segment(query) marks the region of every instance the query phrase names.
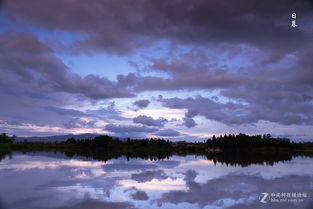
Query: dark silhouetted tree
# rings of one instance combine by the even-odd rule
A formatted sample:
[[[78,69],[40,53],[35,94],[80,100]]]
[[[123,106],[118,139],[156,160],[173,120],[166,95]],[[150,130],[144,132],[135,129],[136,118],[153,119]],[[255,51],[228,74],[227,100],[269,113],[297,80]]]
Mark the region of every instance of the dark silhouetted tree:
[[[0,136],[0,143],[13,143],[16,137],[16,136],[9,137],[6,133],[2,133]]]

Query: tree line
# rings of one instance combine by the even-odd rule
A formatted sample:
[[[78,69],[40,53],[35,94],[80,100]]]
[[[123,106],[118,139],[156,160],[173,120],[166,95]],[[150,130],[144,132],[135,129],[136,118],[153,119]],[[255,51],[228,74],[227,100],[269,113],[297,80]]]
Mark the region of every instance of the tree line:
[[[286,148],[290,147],[294,144],[292,143],[291,143],[289,139],[283,138],[275,138],[270,135],[271,134],[257,135],[251,136],[244,134],[241,133],[236,135],[235,134],[231,134],[217,137],[213,135],[212,139],[206,141],[206,143],[208,147],[225,149],[233,149],[235,150],[240,149],[261,148],[267,147],[276,148]]]
[[[15,141],[16,137],[14,134],[12,137],[11,137],[6,134],[7,133],[2,133],[0,136],[0,143],[13,143]]]
[[[167,159],[173,155],[177,155],[184,156],[188,155],[205,156],[213,161],[228,164],[234,166],[246,166],[250,164],[261,163],[266,163],[271,165],[276,162],[284,160],[290,160],[294,156],[304,156],[313,157],[313,143],[294,143],[287,139],[274,138],[270,134],[250,136],[245,134],[234,134],[219,136],[214,136],[210,139],[204,142],[196,142],[192,143],[183,141],[179,142],[172,142],[161,138],[139,139],[129,139],[124,140],[106,135],[102,136],[98,136],[93,139],[86,139],[78,140],[71,138],[62,142],[18,142],[14,141],[15,137],[10,137],[3,133],[0,137],[0,160],[13,151],[29,152],[40,151],[64,152],[68,157],[82,156],[98,160],[105,161],[123,156],[127,158],[140,158],[148,160],[158,160]],[[223,151],[216,151],[217,148]]]

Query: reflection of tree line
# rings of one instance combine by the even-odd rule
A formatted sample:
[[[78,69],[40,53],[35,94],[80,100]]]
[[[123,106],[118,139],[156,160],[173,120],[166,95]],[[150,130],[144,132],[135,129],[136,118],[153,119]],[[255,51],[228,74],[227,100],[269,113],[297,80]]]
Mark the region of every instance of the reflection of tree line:
[[[9,151],[4,152],[0,151],[0,161],[1,161],[8,156],[11,156],[13,154]]]
[[[167,159],[173,155],[198,155],[205,156],[210,160],[232,166],[246,166],[252,164],[263,164],[272,165],[277,162],[290,160],[296,156],[304,156],[313,157],[313,143],[293,143],[286,139],[282,139],[274,138],[269,135],[259,136],[248,136],[244,134],[237,135],[226,135],[219,137],[213,137],[212,139],[202,143],[175,142],[171,142],[167,140],[154,138],[152,139],[136,140],[132,139],[122,140],[108,136],[100,136],[93,139],[77,140],[71,138],[64,142],[24,142],[0,143],[0,160],[12,151],[20,151],[24,152],[33,151],[52,151],[65,153],[68,157],[81,156],[92,158],[97,160],[106,161],[123,156],[127,158],[140,158],[150,160],[158,160]]]
[[[257,154],[252,152],[234,153],[224,152],[220,152],[222,153],[214,154],[208,154],[207,157],[208,160],[213,160],[214,164],[219,163],[224,164],[228,166],[239,166],[244,167],[252,164],[271,165],[271,166],[279,162],[292,160],[293,157],[296,156],[288,153],[275,153],[263,154],[261,153]]]

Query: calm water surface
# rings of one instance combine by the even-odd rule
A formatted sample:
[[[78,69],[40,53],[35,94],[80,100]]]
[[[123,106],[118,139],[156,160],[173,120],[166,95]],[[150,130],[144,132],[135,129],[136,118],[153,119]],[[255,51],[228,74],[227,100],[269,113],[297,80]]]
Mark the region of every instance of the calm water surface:
[[[64,154],[44,153],[14,154],[11,158],[7,157],[0,162],[0,198],[4,209],[44,209],[48,208],[69,209],[125,209],[130,208],[147,209],[151,208],[164,209],[186,208],[190,209],[241,208],[245,209],[262,208],[310,208],[313,198],[313,158],[303,158],[297,157],[290,161],[277,163],[272,166],[264,165],[252,165],[245,167],[235,167],[223,165],[198,156],[174,156],[167,160],[154,161],[139,159],[127,159],[123,157],[104,162],[83,158],[67,158]],[[280,202],[269,202],[271,193],[291,193],[301,194],[301,198],[292,198],[297,202],[283,202],[280,197]],[[263,200],[267,203],[261,203],[259,199],[265,196],[261,193],[269,193],[268,197]]]

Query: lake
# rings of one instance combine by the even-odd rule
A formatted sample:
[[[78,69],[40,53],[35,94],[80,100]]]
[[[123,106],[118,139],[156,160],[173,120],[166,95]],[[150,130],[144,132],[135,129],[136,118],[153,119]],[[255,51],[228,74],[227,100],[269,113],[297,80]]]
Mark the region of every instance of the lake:
[[[124,157],[109,160],[105,162],[82,157],[69,157],[61,153],[15,153],[2,159],[0,163],[0,193],[1,209],[56,209],[128,209],[132,208],[145,209],[153,208],[158,209],[212,209],[220,208],[237,209],[270,208],[303,208],[307,209],[312,208],[313,192],[313,158],[295,157],[290,160],[277,162],[271,165],[265,164],[250,164],[246,166],[235,166],[210,160],[204,157],[191,155],[185,156],[172,156],[164,160],[148,160],[137,158],[128,159]]]

